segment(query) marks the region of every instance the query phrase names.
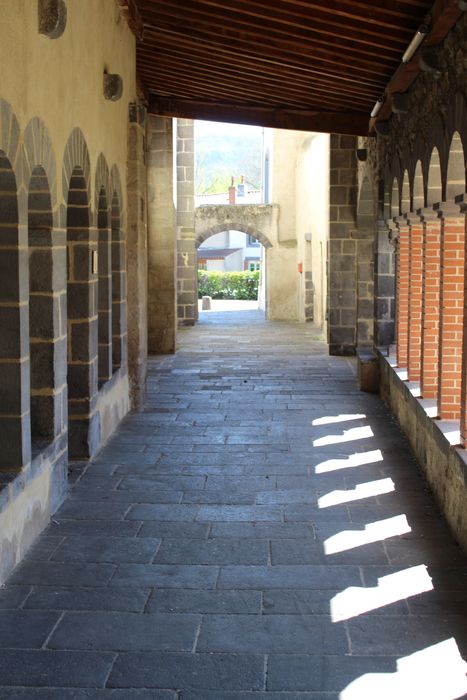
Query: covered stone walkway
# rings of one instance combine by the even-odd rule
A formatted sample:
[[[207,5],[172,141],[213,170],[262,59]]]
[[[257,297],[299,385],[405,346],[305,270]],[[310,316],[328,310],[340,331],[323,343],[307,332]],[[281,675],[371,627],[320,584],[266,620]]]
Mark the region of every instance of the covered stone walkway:
[[[151,359],[146,412],[126,417],[117,435],[91,464],[74,466],[75,487],[54,521],[0,593],[0,698],[7,700],[338,700],[451,700],[467,696],[464,658],[467,653],[467,562],[440,518],[399,430],[378,398],[358,391],[353,360],[328,356],[326,347],[312,326],[264,322],[258,312],[246,311],[229,316],[212,312],[195,328],[182,330],[177,355]]]

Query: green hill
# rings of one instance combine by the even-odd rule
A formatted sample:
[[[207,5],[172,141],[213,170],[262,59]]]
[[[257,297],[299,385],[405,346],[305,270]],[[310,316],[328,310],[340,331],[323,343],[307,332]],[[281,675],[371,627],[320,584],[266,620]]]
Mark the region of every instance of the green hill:
[[[263,137],[261,128],[225,124],[223,125],[206,122],[195,122],[195,162],[196,194],[207,194],[227,191],[231,181],[231,176],[235,176],[235,181],[239,182],[241,174],[245,176],[245,181],[255,189],[261,189],[261,175],[262,147]]]

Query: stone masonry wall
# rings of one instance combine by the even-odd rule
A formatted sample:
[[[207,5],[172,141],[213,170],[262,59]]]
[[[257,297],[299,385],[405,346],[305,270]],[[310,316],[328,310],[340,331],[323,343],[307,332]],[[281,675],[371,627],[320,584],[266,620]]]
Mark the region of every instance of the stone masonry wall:
[[[175,352],[176,334],[176,256],[177,258],[175,212],[173,197],[173,120],[169,118],[150,116],[148,120],[147,131],[148,156],[147,161],[148,187],[148,348],[149,354],[165,354]]]
[[[197,317],[197,254],[195,244],[195,230],[194,211],[195,207],[194,188],[194,126],[192,120],[184,119],[177,119],[177,154],[176,159],[177,181],[177,264],[177,307],[178,321],[180,325],[193,325]]]

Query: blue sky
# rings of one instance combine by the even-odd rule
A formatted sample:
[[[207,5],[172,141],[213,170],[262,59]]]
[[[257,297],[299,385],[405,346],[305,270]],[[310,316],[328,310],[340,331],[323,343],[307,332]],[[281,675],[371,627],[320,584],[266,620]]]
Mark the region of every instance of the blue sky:
[[[261,133],[263,127],[218,122],[195,120],[195,136],[209,134],[215,135],[226,134],[231,134],[240,137],[247,134]]]

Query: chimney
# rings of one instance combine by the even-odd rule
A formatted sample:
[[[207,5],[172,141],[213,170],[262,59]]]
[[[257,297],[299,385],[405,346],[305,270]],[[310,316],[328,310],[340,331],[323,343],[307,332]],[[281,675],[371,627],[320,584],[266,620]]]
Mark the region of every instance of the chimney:
[[[242,174],[240,182],[237,189],[238,195],[239,197],[243,197],[245,194],[245,188],[244,177]]]
[[[236,201],[236,188],[234,182],[234,178],[232,175],[231,182],[231,186],[230,186],[228,191],[229,197],[229,205],[235,205]]]

